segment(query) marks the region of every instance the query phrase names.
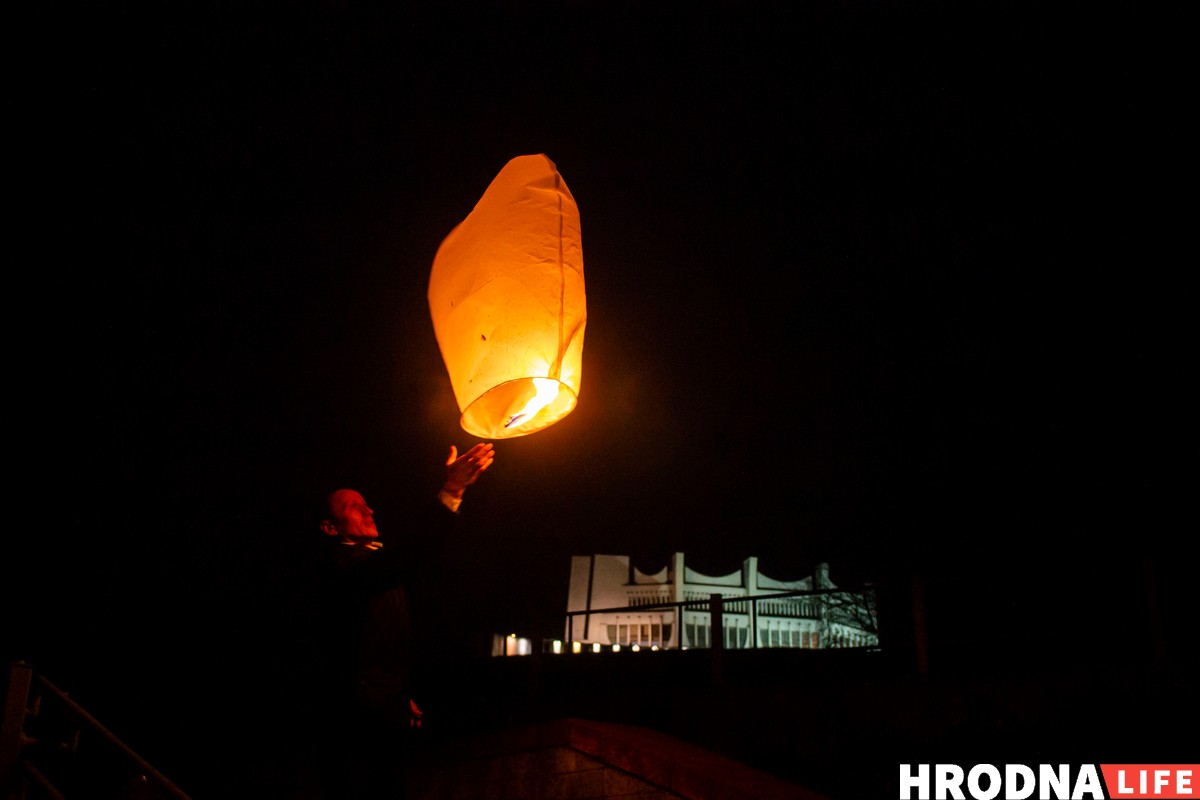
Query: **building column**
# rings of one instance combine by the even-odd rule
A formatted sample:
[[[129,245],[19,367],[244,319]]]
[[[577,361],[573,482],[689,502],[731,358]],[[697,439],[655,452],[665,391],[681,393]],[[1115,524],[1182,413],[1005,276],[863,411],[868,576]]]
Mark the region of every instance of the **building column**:
[[[758,594],[757,578],[758,574],[758,560],[756,556],[751,556],[744,560],[742,570],[742,581],[745,592],[747,598],[752,598]],[[750,632],[750,648],[758,648],[758,604],[750,600],[748,604],[748,616]]]
[[[671,582],[671,603],[682,603],[684,599],[685,574],[684,553],[673,553],[669,578]],[[671,638],[664,646],[669,647],[681,648],[683,641],[683,611],[681,606],[676,606],[674,613],[675,618]]]

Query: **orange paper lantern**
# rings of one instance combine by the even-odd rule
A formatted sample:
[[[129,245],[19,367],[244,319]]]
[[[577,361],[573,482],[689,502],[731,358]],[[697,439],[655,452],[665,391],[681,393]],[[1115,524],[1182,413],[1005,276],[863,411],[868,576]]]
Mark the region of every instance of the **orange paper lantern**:
[[[468,433],[487,439],[512,438],[531,434],[561,420],[574,409],[579,395],[586,310],[580,220],[576,203],[554,163],[543,154],[515,157],[499,172],[472,211],[442,242],[433,261],[428,296],[433,326],[461,414],[461,425]]]

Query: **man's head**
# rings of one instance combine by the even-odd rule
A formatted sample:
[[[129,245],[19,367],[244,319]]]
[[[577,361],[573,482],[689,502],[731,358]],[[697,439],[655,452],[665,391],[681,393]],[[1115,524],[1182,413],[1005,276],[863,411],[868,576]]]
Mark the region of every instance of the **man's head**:
[[[339,537],[345,540],[352,541],[378,538],[378,533],[373,517],[373,512],[359,492],[349,489],[340,489],[331,493],[327,499],[327,513],[321,524],[321,529],[326,535]]]

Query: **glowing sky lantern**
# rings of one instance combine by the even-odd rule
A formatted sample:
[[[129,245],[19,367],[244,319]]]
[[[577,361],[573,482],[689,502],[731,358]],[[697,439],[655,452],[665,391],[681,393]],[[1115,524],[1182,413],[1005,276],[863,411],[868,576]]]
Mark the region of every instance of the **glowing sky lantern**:
[[[497,175],[469,215],[443,240],[433,261],[428,296],[434,329],[460,411],[463,430],[486,439],[514,438],[536,432],[562,419],[574,409],[579,395],[586,313],[580,219],[576,203],[554,163],[543,154],[515,157]]]

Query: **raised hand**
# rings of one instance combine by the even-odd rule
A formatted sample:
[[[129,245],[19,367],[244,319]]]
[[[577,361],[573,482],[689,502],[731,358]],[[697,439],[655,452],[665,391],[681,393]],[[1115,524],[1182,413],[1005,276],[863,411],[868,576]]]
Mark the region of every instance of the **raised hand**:
[[[480,474],[490,467],[494,460],[494,446],[490,443],[480,443],[472,447],[460,457],[455,446],[451,445],[446,464],[446,481],[443,489],[454,494],[460,494],[468,486],[474,483],[478,478]]]

